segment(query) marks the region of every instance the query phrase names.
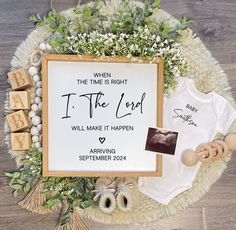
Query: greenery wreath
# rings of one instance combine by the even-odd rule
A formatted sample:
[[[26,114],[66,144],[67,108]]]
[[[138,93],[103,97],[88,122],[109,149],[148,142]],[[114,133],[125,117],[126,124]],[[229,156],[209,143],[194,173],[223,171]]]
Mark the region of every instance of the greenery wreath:
[[[183,76],[188,69],[187,63],[183,54],[181,46],[178,42],[183,31],[187,30],[190,22],[185,18],[181,19],[179,24],[175,26],[171,26],[167,20],[158,24],[152,19],[153,13],[160,8],[160,0],[156,0],[151,4],[145,1],[143,9],[127,0],[121,2],[118,12],[111,12],[112,16],[108,18],[101,9],[101,5],[107,3],[99,0],[96,0],[93,4],[83,5],[79,5],[74,9],[75,17],[68,19],[60,13],[56,11],[52,3],[52,9],[47,16],[34,15],[29,18],[37,27],[46,26],[50,28],[51,35],[47,41],[47,47],[51,53],[70,54],[80,55],[87,54],[99,56],[126,56],[130,58],[142,57],[143,58],[147,57],[151,58],[162,57],[165,62],[164,77],[164,89],[166,94],[173,90],[179,77]],[[40,181],[44,196],[44,208],[49,211],[55,209],[65,202],[68,208],[66,214],[72,213],[75,207],[85,208],[98,205],[93,199],[94,195],[93,191],[97,178],[63,178],[53,177],[43,178],[41,174],[42,169],[42,147],[33,146],[31,150],[26,152],[26,158],[21,161],[21,166],[17,171],[4,173],[10,178],[9,185],[12,189],[15,198],[18,192],[22,190],[26,194],[33,190]],[[62,225],[70,220],[67,218],[63,218]],[[40,49],[44,49],[44,42]]]

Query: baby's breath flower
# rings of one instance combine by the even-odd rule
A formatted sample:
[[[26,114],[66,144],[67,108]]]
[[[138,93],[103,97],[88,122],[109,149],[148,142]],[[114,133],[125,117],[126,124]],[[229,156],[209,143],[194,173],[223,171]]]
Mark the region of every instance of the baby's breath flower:
[[[152,34],[146,25],[145,27],[138,27],[136,31],[133,32],[133,34],[124,34],[126,33],[114,34],[112,33],[102,34],[97,31],[92,32],[87,34],[86,33],[80,34],[76,36],[72,35],[67,37],[68,45],[68,51],[74,53],[78,55],[89,54],[100,56],[125,56],[129,58],[136,57],[163,57],[165,64],[165,84],[164,82],[165,93],[172,89],[175,85],[176,79],[184,74],[187,69],[187,63],[183,55],[182,47],[172,39],[166,39],[162,41],[159,35]]]

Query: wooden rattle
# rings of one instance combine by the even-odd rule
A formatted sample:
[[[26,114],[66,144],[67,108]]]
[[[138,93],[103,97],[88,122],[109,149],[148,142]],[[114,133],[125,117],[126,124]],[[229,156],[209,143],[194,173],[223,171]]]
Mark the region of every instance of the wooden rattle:
[[[198,161],[198,157],[195,151],[191,149],[189,149],[185,150],[182,154],[182,161],[184,164],[185,165],[190,167],[196,165]]]
[[[185,150],[182,155],[182,160],[183,164],[190,167],[196,165],[198,161],[200,161],[204,163],[207,163],[214,160],[218,160],[228,155],[230,149],[231,151],[236,149],[236,134],[230,134],[226,136],[225,141],[219,140],[215,140],[212,142],[205,144],[200,144],[196,149],[196,151],[189,149]]]

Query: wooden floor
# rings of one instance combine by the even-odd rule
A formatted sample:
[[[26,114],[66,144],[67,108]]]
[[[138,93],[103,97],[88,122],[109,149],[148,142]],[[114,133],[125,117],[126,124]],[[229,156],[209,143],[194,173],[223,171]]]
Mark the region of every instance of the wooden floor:
[[[178,18],[182,16],[186,16],[196,21],[192,27],[219,62],[228,75],[234,97],[236,98],[236,0],[162,0],[162,8]],[[147,230],[161,229],[168,230],[172,229],[195,230],[236,230],[236,156],[234,156],[224,174],[221,178],[201,200],[177,215],[161,222],[148,224],[145,228]],[[47,12],[49,8],[48,0],[0,0],[0,109],[0,144],[4,138],[3,127],[3,115],[4,91],[7,86],[6,77],[6,73],[10,65],[11,58],[17,46],[25,39],[27,35],[33,28],[32,24],[27,19],[30,15],[37,12],[42,14]],[[43,216],[29,213],[17,206],[17,201],[11,197],[11,193],[7,185],[7,180],[3,175],[4,170],[15,170],[15,163],[9,156],[5,145],[0,146],[0,147],[0,230],[50,230],[54,228],[57,218],[57,214]],[[121,230],[125,229],[140,230],[145,227],[132,225],[126,226],[110,226],[90,222],[94,230]],[[74,6],[77,0],[56,0],[56,7],[59,9],[65,9]]]

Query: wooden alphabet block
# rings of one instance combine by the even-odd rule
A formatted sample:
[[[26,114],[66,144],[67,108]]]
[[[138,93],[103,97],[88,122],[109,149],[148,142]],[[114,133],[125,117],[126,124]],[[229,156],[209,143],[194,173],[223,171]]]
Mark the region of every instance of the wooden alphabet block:
[[[10,109],[14,110],[25,109],[30,109],[30,99],[27,91],[13,91],[9,93],[10,97]]]
[[[6,118],[10,127],[11,131],[14,132],[24,130],[30,127],[30,122],[28,118],[23,110],[22,110],[15,112],[6,116]]]
[[[29,150],[31,147],[31,137],[30,133],[26,132],[21,132],[23,133],[11,133],[11,146],[12,150],[20,151],[23,150]]]
[[[26,69],[22,68],[15,71],[9,72],[8,71],[8,76],[12,89],[15,90],[25,89],[33,86],[32,78],[31,77]]]

